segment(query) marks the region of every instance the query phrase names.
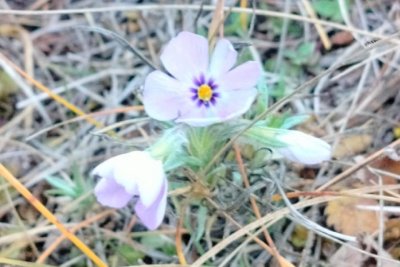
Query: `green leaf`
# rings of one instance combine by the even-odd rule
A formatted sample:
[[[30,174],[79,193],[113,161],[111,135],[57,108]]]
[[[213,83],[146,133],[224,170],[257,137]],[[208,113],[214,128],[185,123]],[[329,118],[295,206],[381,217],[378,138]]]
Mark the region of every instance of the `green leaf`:
[[[83,196],[88,192],[92,190],[93,186],[91,183],[91,179],[85,179],[80,169],[78,164],[73,164],[71,167],[71,181],[67,181],[59,177],[51,176],[45,178],[48,183],[53,187],[45,192],[48,194],[53,195],[66,196],[72,199],[77,199]],[[86,195],[81,201],[79,204],[79,211],[84,213],[90,208],[94,202],[94,197],[91,195]]]
[[[261,125],[266,126],[272,128],[289,129],[294,127],[305,122],[305,121],[309,119],[310,115],[294,115],[290,116],[289,114],[283,114],[281,115],[272,115],[267,118]]]
[[[289,21],[287,32],[290,37],[297,38],[303,35],[303,30],[301,24],[293,21]],[[284,19],[280,18],[270,18],[271,22],[269,26],[270,26],[270,29],[275,36],[281,36],[283,27]]]
[[[136,250],[130,246],[125,244],[123,244],[119,246],[117,250],[118,254],[125,260],[127,264],[137,264],[139,259],[140,259],[144,258],[145,254],[141,252]]]
[[[54,189],[50,190],[47,190],[47,194],[48,193],[56,195],[62,195],[69,196],[73,198],[77,197],[76,192],[75,186],[70,183],[67,182],[60,178],[59,178],[51,176],[45,178],[46,180]]]
[[[293,64],[298,65],[309,65],[315,55],[315,43],[311,42],[304,42],[299,45],[296,50],[289,50],[285,51],[285,55]]]
[[[148,150],[154,158],[158,159],[163,161],[165,171],[169,171],[176,168],[180,167],[186,163],[186,152],[183,148],[186,142],[186,138],[185,134],[181,129],[181,127],[168,128],[170,129],[165,130],[163,134],[156,143],[151,146]]]
[[[252,127],[245,132],[244,132],[243,136],[247,137],[249,142],[250,141],[254,141],[262,145],[271,148],[275,148],[284,147],[287,145],[278,140],[277,136],[284,133],[288,131],[288,130],[283,129],[266,127],[261,125],[262,121]]]
[[[168,255],[172,256],[176,254],[176,250],[175,245],[172,240],[163,235],[146,235],[141,238],[141,244],[147,247],[155,249],[159,249]]]
[[[308,115],[294,115],[296,116],[291,116],[285,119],[282,124],[279,128],[285,129],[289,129],[294,127],[298,125],[303,123],[311,117]]]
[[[286,82],[284,79],[283,74],[281,74],[278,83],[273,86],[270,92],[270,95],[278,99],[278,100],[282,98],[286,95]],[[285,71],[281,72],[284,73],[284,72]]]
[[[273,116],[269,116],[265,121],[266,122],[265,125],[266,126],[273,128],[282,128],[280,127],[284,124],[285,118],[285,116],[283,115],[271,115]]]
[[[239,34],[239,36],[242,32],[242,29],[240,19],[240,14],[238,13],[231,13],[228,17],[225,22],[224,31],[225,35],[230,36]]]
[[[195,240],[196,242],[200,241],[204,234],[205,230],[206,223],[208,214],[208,210],[206,206],[200,205],[198,210],[197,217],[198,218],[197,223],[197,228],[195,231]]]
[[[263,76],[258,82],[257,87],[259,94],[259,95],[257,98],[257,108],[261,109],[261,113],[262,112],[267,108],[268,108],[269,94],[269,90],[267,84],[266,78]]]
[[[343,18],[342,17],[338,0],[314,0],[312,4],[314,8],[318,15],[325,18],[338,22],[343,22]],[[349,6],[349,1],[347,0],[346,4],[347,10]]]
[[[190,128],[187,132],[187,137],[189,141],[188,149],[187,166],[188,166],[195,170],[203,167],[208,164],[225,142],[228,133],[226,131],[230,127],[221,127],[221,125],[215,125],[201,128],[199,127],[194,127]]]

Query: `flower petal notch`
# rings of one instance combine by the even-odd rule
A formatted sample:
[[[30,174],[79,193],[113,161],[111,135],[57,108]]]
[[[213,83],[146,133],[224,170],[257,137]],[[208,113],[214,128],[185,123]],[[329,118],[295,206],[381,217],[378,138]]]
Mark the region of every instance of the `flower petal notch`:
[[[279,141],[285,145],[284,147],[275,148],[280,154],[292,161],[308,165],[313,165],[318,164],[331,158],[331,146],[327,143],[321,139],[312,136],[299,131],[293,130],[288,130],[283,132],[276,137]]]
[[[247,111],[256,97],[257,91],[255,87],[261,74],[261,67],[256,61],[249,61],[234,68],[237,58],[237,53],[229,40],[219,39],[210,58],[207,39],[199,35],[188,32],[181,32],[167,44],[161,55],[161,60],[168,74],[158,70],[149,74],[144,82],[143,101],[145,110],[149,116],[157,120],[166,121],[173,120],[199,127],[229,120],[238,117]]]
[[[134,208],[137,215],[142,222],[148,229],[153,230],[157,228],[163,220],[166,208],[168,185],[161,161],[154,159],[148,152],[138,151],[134,151],[129,153],[119,155],[111,158],[98,165],[92,172],[92,174],[101,178],[95,187],[94,192],[97,199],[102,205],[114,208],[124,208],[132,198],[138,198]]]

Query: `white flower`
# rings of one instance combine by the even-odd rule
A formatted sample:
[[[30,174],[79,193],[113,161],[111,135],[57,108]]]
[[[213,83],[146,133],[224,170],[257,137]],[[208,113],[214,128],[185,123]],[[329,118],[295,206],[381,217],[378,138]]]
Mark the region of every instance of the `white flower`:
[[[147,76],[144,86],[143,97],[143,102],[146,113],[156,120],[182,122],[194,126],[205,126],[239,117],[249,109],[257,94],[255,86],[261,75],[261,66],[256,61],[248,61],[235,67],[237,59],[237,53],[228,39],[219,39],[211,56],[207,39],[199,35],[188,32],[181,32],[167,44],[161,55],[161,60],[168,74],[158,70],[154,71]]]
[[[130,200],[135,197],[138,198],[134,208],[137,215],[145,226],[151,230],[156,229],[161,223],[164,217],[167,200],[167,189],[168,185],[161,161],[154,159],[148,152],[139,151],[135,151],[128,153],[119,155],[111,158],[98,165],[91,174],[102,177],[96,186],[94,190],[97,200],[103,205],[115,208],[121,208],[127,205]]]
[[[301,132],[293,130],[287,130],[276,136],[277,140],[281,142],[287,146],[283,147],[275,148],[278,152],[288,159],[299,163],[311,165],[318,164],[331,158],[331,146],[323,140]]]

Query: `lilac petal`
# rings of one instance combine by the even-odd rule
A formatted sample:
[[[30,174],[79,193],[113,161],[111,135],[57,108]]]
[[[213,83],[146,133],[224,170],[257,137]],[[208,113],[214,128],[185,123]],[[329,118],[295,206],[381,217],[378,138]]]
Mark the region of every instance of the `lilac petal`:
[[[201,73],[206,73],[208,66],[208,43],[206,38],[189,32],[181,32],[167,44],[160,57],[161,61],[168,72],[177,79],[183,82],[191,83],[194,77],[198,76]]]
[[[116,182],[124,187],[126,191],[134,195],[138,195],[143,205],[150,206],[156,199],[165,178],[162,162],[153,158],[148,152],[140,151],[135,151],[124,154],[124,159],[118,162],[118,164],[115,168],[114,175]]]
[[[231,42],[226,39],[220,39],[217,43],[213,52],[209,69],[210,74],[214,77],[219,77],[229,71],[233,67],[236,62],[237,58],[237,54],[236,50],[232,46]]]
[[[222,121],[217,115],[217,111],[214,106],[206,107],[202,105],[198,105],[197,102],[189,102],[181,106],[180,111],[180,116],[176,120],[176,122],[180,122],[188,124],[195,127],[201,127],[213,124]]]
[[[253,61],[249,61],[239,66],[220,77],[216,82],[219,87],[219,91],[214,110],[214,116],[219,118],[220,121],[225,121],[239,116],[246,112],[249,109],[257,94],[257,90],[254,88],[261,74],[261,68],[257,62]]]
[[[208,107],[201,106],[197,106],[196,103],[190,105],[188,104],[181,106],[181,112],[176,122],[182,122],[195,127],[200,127],[207,126],[212,124],[229,120],[237,117],[243,114],[249,109],[257,94],[257,90],[253,87],[248,89],[229,91],[225,89],[224,93],[219,94],[214,103]]]
[[[318,164],[331,158],[331,146],[327,143],[320,139],[304,133],[299,131],[289,130],[285,133],[277,136],[278,140],[288,146],[275,149],[281,154],[290,160],[300,163],[305,164],[311,165]]]
[[[160,71],[154,71],[147,76],[144,87],[143,96],[143,102],[146,113],[152,118],[163,121],[177,118],[179,113],[179,108],[182,102],[186,100],[186,94],[192,93],[182,83]]]
[[[249,61],[245,63],[238,66],[220,77],[217,82],[221,89],[221,90],[230,91],[236,90],[249,89],[255,86],[257,82],[261,75],[261,67],[258,62],[253,61]]]
[[[106,178],[102,178],[97,184],[94,189],[94,193],[98,202],[100,202],[102,205],[114,208],[121,208],[127,205],[127,204],[132,197],[132,195],[125,191],[124,187],[118,184],[114,179]]]
[[[230,91],[222,95],[222,97],[217,99],[217,103],[215,107],[217,110],[216,112],[221,120],[224,121],[232,119],[238,117],[246,112],[251,106],[257,94],[257,90],[254,88],[248,88],[250,89],[236,90]]]
[[[167,201],[167,189],[168,185],[165,179],[156,199],[150,206],[147,206],[142,203],[142,199],[139,199],[135,206],[135,211],[137,215],[141,221],[148,229],[152,230],[156,229],[160,225],[163,220],[165,213]]]
[[[119,156],[115,156],[115,157],[110,158],[96,166],[91,173],[92,176],[107,177],[111,177],[113,176],[114,166]]]

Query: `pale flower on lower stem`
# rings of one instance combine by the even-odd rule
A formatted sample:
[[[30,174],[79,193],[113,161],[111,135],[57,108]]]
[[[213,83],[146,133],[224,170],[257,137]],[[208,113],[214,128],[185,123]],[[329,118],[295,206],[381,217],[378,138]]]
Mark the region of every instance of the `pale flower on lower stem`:
[[[145,81],[143,93],[143,102],[146,113],[152,118],[163,121],[173,120],[177,122],[182,122],[194,126],[205,126],[239,117],[249,109],[257,94],[255,86],[262,73],[261,65],[254,61],[248,61],[234,68],[237,60],[237,53],[229,40],[223,38],[218,40],[211,56],[209,54],[209,43],[205,37],[189,32],[181,32],[167,44],[161,55],[161,61],[168,73],[157,70],[149,74]]]
[[[95,195],[98,201],[103,205],[114,208],[120,208],[125,207],[132,198],[137,198],[134,210],[141,221],[148,229],[153,230],[157,228],[161,223],[164,217],[167,203],[167,191],[168,183],[163,168],[162,162],[153,158],[148,152],[142,151],[134,151],[129,153],[119,155],[111,158],[98,165],[93,171],[92,174],[101,178],[94,190]]]
[[[275,148],[280,154],[292,161],[300,163],[309,165],[318,164],[331,158],[331,146],[327,143],[321,139],[312,136],[299,131],[293,130],[288,130],[276,136],[278,141],[287,146]]]

